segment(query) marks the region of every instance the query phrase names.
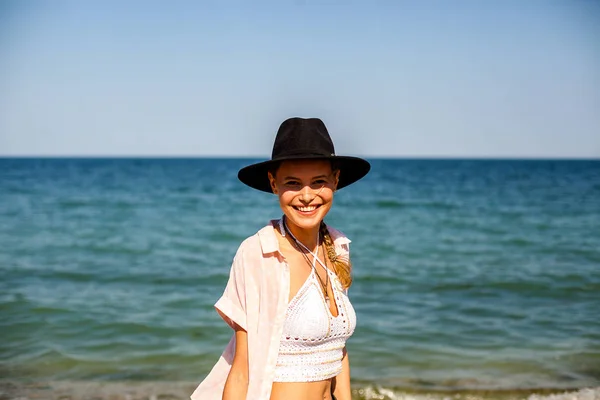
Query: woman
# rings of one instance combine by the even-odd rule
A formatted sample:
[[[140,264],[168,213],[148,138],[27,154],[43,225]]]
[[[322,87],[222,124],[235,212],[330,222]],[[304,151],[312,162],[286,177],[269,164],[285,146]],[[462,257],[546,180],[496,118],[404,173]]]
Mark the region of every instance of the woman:
[[[332,205],[334,192],[364,177],[370,169],[369,162],[359,158],[335,155],[334,146],[323,122],[318,119],[291,118],[282,123],[275,139],[271,160],[248,166],[239,170],[238,179],[252,188],[277,195],[283,214],[282,219],[273,221],[241,244],[234,258],[227,287],[215,306],[221,317],[236,331],[216,365],[191,396],[193,400],[223,399],[228,400],[350,400],[350,371],[345,342],[355,329],[356,316],[347,296],[347,290],[351,283],[348,237],[322,222]]]

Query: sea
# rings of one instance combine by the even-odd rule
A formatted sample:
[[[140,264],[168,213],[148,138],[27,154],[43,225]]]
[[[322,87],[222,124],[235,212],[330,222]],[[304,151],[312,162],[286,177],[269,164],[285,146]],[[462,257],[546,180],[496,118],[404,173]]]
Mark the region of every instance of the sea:
[[[562,391],[589,389],[594,400],[600,396],[600,160],[370,159],[372,170],[364,179],[337,192],[326,222],[349,236],[354,282],[348,293],[357,314],[358,326],[347,344],[355,399],[405,399],[417,396],[453,398],[467,394],[472,398],[499,398],[510,392],[543,399]],[[0,167],[0,378],[15,381],[129,381],[200,382],[213,366],[233,333],[212,307],[225,288],[234,254],[242,241],[282,214],[275,196],[253,190],[236,180],[239,168],[259,160],[236,158],[1,158]]]

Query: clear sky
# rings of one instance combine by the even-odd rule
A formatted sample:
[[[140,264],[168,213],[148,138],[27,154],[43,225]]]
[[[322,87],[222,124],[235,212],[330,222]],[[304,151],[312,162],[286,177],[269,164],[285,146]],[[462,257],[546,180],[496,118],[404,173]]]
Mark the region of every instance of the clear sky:
[[[591,0],[359,1],[355,0],[299,1],[16,1],[0,1],[0,155],[269,156],[276,129],[289,116],[322,117],[332,135],[338,154],[411,157],[600,157],[600,2]]]

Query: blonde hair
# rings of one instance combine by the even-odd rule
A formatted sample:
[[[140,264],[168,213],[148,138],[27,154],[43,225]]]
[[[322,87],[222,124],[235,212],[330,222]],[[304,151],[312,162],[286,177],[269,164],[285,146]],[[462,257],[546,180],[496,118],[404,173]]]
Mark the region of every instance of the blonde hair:
[[[334,244],[330,234],[325,223],[322,221],[320,225],[320,234],[324,243],[327,256],[333,268],[333,270],[339,279],[344,289],[346,289],[350,287],[352,283],[351,269],[352,269],[349,257],[343,257],[337,254],[335,250]]]

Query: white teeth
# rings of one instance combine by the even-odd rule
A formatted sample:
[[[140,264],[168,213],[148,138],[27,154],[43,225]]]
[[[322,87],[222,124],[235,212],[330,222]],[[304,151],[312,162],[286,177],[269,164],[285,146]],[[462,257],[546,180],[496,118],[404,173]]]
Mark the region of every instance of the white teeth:
[[[318,207],[314,206],[309,206],[307,207],[296,207],[302,212],[309,212],[313,211]]]

